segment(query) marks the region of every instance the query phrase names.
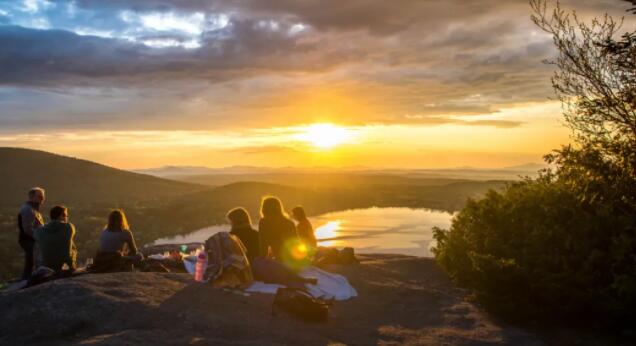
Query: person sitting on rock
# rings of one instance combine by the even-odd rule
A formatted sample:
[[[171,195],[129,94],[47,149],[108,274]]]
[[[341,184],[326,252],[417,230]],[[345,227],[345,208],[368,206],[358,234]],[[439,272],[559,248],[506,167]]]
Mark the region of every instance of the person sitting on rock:
[[[76,259],[77,253],[74,241],[75,233],[75,228],[73,224],[68,221],[68,208],[58,205],[51,208],[50,213],[50,217],[51,221],[35,231],[35,235],[36,245],[39,252],[39,265],[47,267],[58,273],[62,273],[62,269],[65,264],[68,266],[68,272],[73,272],[76,268]]]
[[[298,255],[294,252],[298,245],[299,241],[295,225],[287,216],[283,210],[282,202],[277,197],[265,197],[262,202],[261,209],[261,218],[259,222],[259,235],[260,239],[261,255],[285,262],[293,261]]]
[[[307,246],[315,249],[317,246],[317,242],[312,225],[306,215],[304,208],[301,206],[297,206],[292,209],[292,214],[293,218],[297,221],[296,229],[298,236],[303,243]]]
[[[252,227],[251,219],[248,213],[244,208],[239,207],[231,210],[227,213],[227,218],[231,225],[231,229],[230,233],[238,237],[246,248],[246,256],[251,263],[255,257],[260,257],[259,233],[255,230]]]
[[[138,252],[138,250],[134,238],[123,210],[119,209],[115,209],[110,212],[107,225],[100,235],[99,248],[99,253],[108,254],[118,253],[123,258],[133,263],[139,263],[143,258],[142,254]]]
[[[250,263],[252,272],[254,279],[267,283],[278,284],[296,287],[304,287],[304,284],[310,283],[315,284],[317,280],[310,278],[309,279],[301,277],[280,262],[272,258],[266,258],[261,256],[259,244],[260,244],[259,233],[252,228],[251,220],[248,212],[243,208],[239,207],[233,209],[228,212],[227,217],[231,225],[231,229],[230,233],[238,237],[241,241],[247,250],[246,255]]]

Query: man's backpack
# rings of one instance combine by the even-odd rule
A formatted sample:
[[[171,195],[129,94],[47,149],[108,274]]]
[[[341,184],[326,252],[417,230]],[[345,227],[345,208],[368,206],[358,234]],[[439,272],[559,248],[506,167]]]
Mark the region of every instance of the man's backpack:
[[[231,287],[235,288],[248,286],[253,280],[251,267],[246,255],[246,249],[239,238],[227,232],[219,232],[210,237],[205,243],[205,247],[208,261],[204,278],[216,287]]]
[[[322,300],[314,298],[306,291],[303,289],[283,287],[278,289],[274,299],[274,307],[277,307],[289,313],[306,321],[313,322],[325,322],[328,318],[328,314],[329,308],[327,303]]]

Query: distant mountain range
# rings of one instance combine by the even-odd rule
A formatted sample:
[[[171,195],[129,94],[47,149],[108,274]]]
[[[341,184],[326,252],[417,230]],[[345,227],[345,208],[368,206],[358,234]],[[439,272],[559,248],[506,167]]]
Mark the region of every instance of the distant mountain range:
[[[326,167],[317,167],[303,168],[293,167],[273,168],[249,166],[235,166],[220,168],[214,168],[198,166],[167,166],[134,170],[134,172],[152,175],[159,177],[192,182],[197,182],[210,185],[209,181],[217,181],[221,183],[228,183],[238,181],[236,176],[242,176],[241,180],[271,181],[271,176],[276,176],[327,174],[365,175],[391,175],[412,178],[424,178],[433,179],[438,178],[468,180],[516,180],[523,176],[535,176],[540,169],[548,168],[547,164],[529,163],[521,165],[501,168],[481,168],[465,167],[441,169],[377,169],[361,167],[330,168]]]
[[[266,173],[274,173],[285,169],[268,168],[247,166],[234,166],[222,168],[213,168],[198,166],[176,166],[170,165],[154,168],[132,170],[133,172],[152,175],[160,177],[191,176],[194,175],[222,174],[243,174]]]

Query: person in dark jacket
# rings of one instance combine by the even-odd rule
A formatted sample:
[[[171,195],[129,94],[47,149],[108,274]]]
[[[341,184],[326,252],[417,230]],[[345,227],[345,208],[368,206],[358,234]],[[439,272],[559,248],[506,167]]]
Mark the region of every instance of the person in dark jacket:
[[[23,204],[19,212],[18,217],[19,243],[25,254],[25,262],[22,275],[22,279],[28,279],[33,271],[35,262],[35,255],[34,251],[35,243],[35,238],[34,231],[44,224],[44,219],[39,211],[45,200],[45,190],[39,187],[33,187],[28,193],[28,201]]]
[[[75,228],[73,224],[68,222],[68,210],[66,207],[57,205],[50,209],[50,215],[51,221],[35,231],[35,239],[40,255],[41,265],[49,268],[57,273],[61,273],[64,264],[68,265],[70,273],[76,270],[76,257],[77,253],[74,242]]]
[[[294,258],[293,247],[298,243],[298,238],[295,225],[286,215],[283,211],[283,207],[281,201],[275,197],[265,197],[262,202],[261,209],[261,218],[259,222],[259,227],[260,245],[261,249],[260,253],[262,256],[271,257],[280,261],[287,261]]]
[[[292,209],[292,215],[294,219],[298,222],[296,226],[296,230],[299,237],[302,242],[311,248],[317,248],[317,242],[312,225],[306,215],[304,208],[301,206],[297,206]]]
[[[260,246],[259,233],[255,230],[252,227],[251,219],[248,213],[244,208],[239,207],[233,209],[228,212],[227,217],[231,225],[231,229],[230,233],[238,237],[246,248],[246,256],[251,263],[255,257],[260,257]]]

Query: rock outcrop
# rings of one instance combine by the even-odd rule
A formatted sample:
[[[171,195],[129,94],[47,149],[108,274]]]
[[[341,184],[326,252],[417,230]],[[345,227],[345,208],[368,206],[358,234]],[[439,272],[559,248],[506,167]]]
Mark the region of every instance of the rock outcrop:
[[[136,273],[90,274],[54,281],[20,291],[0,294],[0,309],[2,316],[0,327],[0,345],[186,345],[229,344],[252,345],[283,344],[316,345],[339,344],[369,345],[373,344],[452,345],[498,344],[532,345],[541,343],[537,337],[523,331],[496,323],[475,305],[464,301],[464,292],[453,286],[431,259],[389,255],[362,256],[360,265],[329,268],[346,276],[359,293],[359,297],[349,301],[335,303],[331,309],[329,322],[321,324],[305,323],[285,314],[272,312],[273,296],[260,294],[244,295],[240,293],[215,289],[208,285],[194,283],[187,274],[163,273]]]

